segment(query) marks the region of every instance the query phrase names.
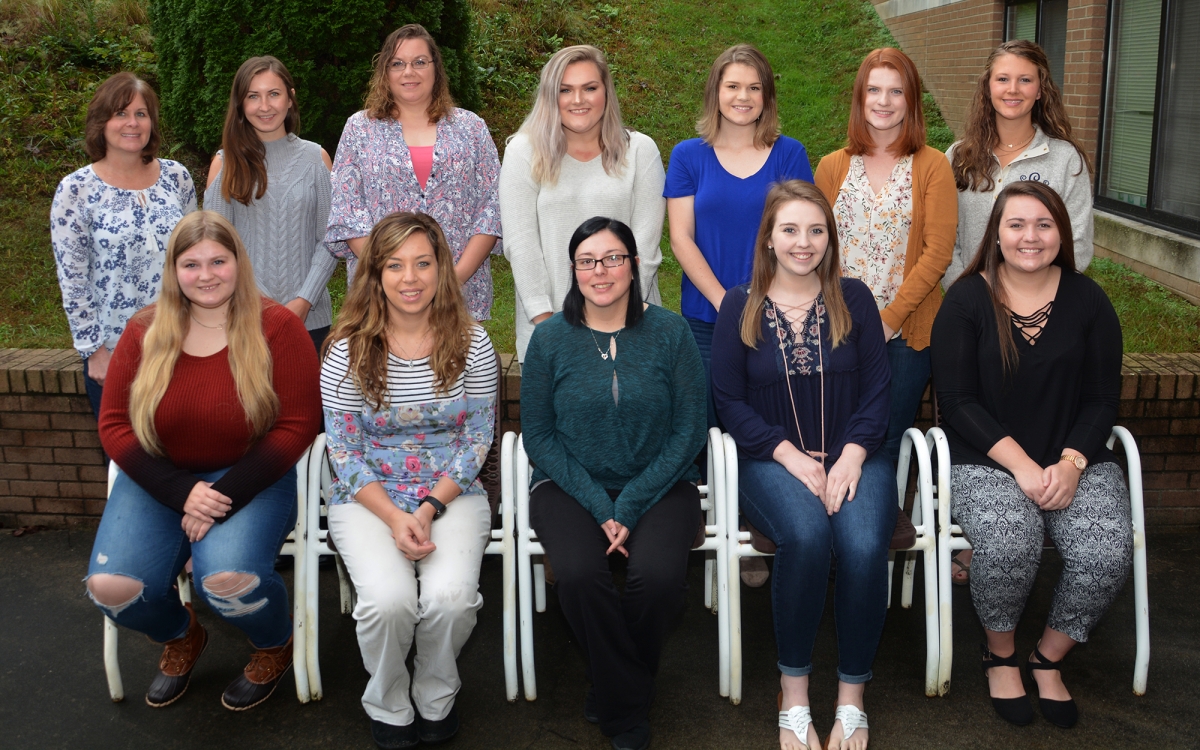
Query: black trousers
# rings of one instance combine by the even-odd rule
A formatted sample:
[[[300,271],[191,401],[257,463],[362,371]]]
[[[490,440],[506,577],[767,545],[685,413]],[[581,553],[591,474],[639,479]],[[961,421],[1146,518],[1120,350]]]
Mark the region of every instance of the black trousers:
[[[679,482],[640,518],[624,545],[629,554],[624,595],[616,588],[605,552],[610,542],[592,514],[553,482],[541,483],[530,495],[531,523],[553,564],[556,580],[556,594],[563,612],[587,657],[589,678],[595,689],[601,731],[612,737],[631,729],[647,719],[654,689],[653,684],[662,647],[684,604],[688,555],[701,519],[697,488],[689,482]]]

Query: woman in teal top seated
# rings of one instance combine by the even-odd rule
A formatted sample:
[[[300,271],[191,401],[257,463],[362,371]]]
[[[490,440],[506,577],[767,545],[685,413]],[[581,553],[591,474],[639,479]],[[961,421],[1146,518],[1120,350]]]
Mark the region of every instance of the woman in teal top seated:
[[[636,242],[630,228],[620,221],[598,217],[585,221],[572,235],[568,251],[574,274],[562,310],[534,330],[523,366],[521,400],[524,447],[535,467],[530,503],[531,523],[554,565],[559,603],[587,658],[589,688],[583,714],[609,736],[615,749],[641,750],[650,744],[648,716],[658,658],[668,630],[683,605],[688,553],[701,521],[694,461],[705,440],[704,373],[698,349],[683,318],[661,307],[644,305],[641,295]],[[616,552],[629,559],[624,594],[619,593],[609,573],[608,557]]]

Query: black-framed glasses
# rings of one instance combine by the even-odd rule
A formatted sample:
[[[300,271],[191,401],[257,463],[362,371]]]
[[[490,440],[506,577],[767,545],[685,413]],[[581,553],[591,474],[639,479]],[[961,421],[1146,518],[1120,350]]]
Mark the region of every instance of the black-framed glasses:
[[[629,255],[625,254],[613,254],[605,256],[600,259],[586,258],[577,259],[572,262],[574,269],[584,271],[589,271],[594,270],[599,261],[605,268],[613,268],[622,266]]]
[[[395,72],[402,72],[407,66],[411,65],[414,70],[421,71],[427,68],[432,62],[428,59],[421,57],[410,62],[399,59],[392,60],[388,65],[389,70]]]

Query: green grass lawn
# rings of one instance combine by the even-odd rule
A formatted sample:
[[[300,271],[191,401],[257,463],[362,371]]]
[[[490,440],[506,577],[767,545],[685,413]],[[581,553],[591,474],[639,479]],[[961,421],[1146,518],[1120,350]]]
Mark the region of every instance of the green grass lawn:
[[[531,102],[540,67],[552,52],[567,44],[594,43],[609,54],[626,123],[654,137],[666,161],[674,144],[692,136],[710,63],[723,48],[747,40],[762,49],[774,65],[783,132],[805,143],[814,167],[819,158],[843,145],[853,76],[867,50],[895,43],[867,0],[744,0],[738,4],[671,0],[647,3],[576,0],[475,0],[476,60],[481,68],[485,117],[499,148],[519,126]],[[87,162],[80,143],[84,111],[93,86],[116,69],[131,68],[152,78],[154,69],[142,0],[6,0],[0,9],[0,259],[0,347],[70,347],[70,340],[62,311],[47,227],[48,208],[58,179]],[[1126,351],[1200,351],[1200,310],[1154,283],[1115,264],[1097,260],[1088,273],[1104,286],[1122,318]],[[487,328],[500,351],[514,351],[512,277],[506,260],[492,258],[496,301]],[[659,284],[665,306],[678,311],[681,271],[668,246],[665,228]],[[163,152],[188,164],[198,184],[203,184],[208,157],[177,146],[168,132]],[[954,139],[929,94],[925,96],[930,144],[943,149]],[[344,273],[339,271],[330,286],[337,308],[345,290]]]

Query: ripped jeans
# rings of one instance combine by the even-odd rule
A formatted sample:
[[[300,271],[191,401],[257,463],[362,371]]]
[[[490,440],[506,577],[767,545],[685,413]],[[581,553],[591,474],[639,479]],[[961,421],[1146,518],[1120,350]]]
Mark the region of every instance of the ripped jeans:
[[[296,476],[294,467],[225,522],[214,524],[200,541],[190,544],[181,527],[181,514],[157,501],[123,472],[119,471],[102,516],[89,563],[88,575],[109,574],[131,578],[142,584],[142,590],[131,601],[115,606],[96,605],[119,625],[144,634],[160,643],[185,635],[190,617],[181,603],[175,581],[190,556],[193,561],[193,574],[198,595],[224,620],[242,630],[257,649],[286,645],[292,633],[287,587],[273,566],[278,552],[297,519]],[[250,581],[231,590],[209,591],[208,578],[221,573],[242,573],[252,577]],[[195,474],[198,479],[213,482],[228,469]]]

